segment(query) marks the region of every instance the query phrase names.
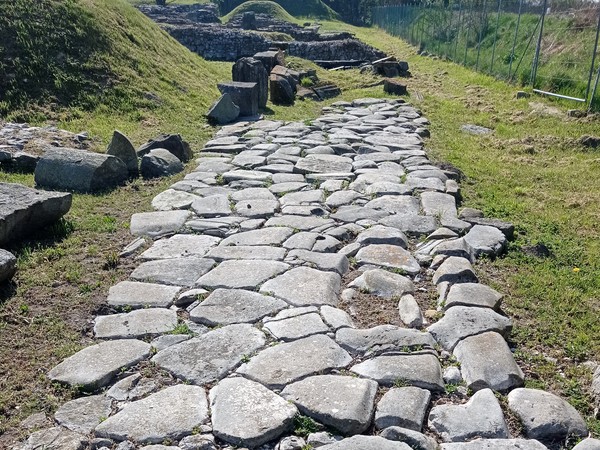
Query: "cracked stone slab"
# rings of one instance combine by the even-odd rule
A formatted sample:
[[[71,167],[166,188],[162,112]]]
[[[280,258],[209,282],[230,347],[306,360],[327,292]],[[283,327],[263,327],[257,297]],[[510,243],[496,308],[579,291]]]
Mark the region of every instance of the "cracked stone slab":
[[[486,255],[489,256],[495,256],[501,253],[506,248],[507,242],[506,236],[497,228],[491,226],[481,225],[475,225],[464,237],[465,242],[472,247],[476,256]]]
[[[197,280],[196,285],[210,289],[222,288],[229,289],[254,289],[268,280],[288,270],[290,266],[282,262],[266,260],[229,260],[222,262],[215,268]]]
[[[130,231],[133,236],[143,236],[155,238],[175,233],[179,231],[184,227],[185,223],[192,215],[189,211],[176,210],[172,211],[162,211],[133,214],[130,221]]]
[[[387,392],[383,396],[378,402],[375,415],[375,427],[378,429],[384,429],[390,427],[400,427],[420,432],[422,429],[424,419],[431,397],[430,391],[413,386],[405,386],[407,387],[392,388]]]
[[[152,283],[145,283],[134,281],[123,281],[111,287],[107,298],[107,303],[112,306],[128,306],[134,308],[154,307],[161,308],[167,308],[174,302],[181,288],[177,286],[170,286]]]
[[[337,239],[331,236],[321,234],[312,232],[299,232],[294,234],[282,244],[286,249],[295,250],[299,250],[301,249],[316,252],[324,252],[326,253],[335,252],[337,247],[341,245],[341,242]]]
[[[266,341],[265,334],[248,324],[235,324],[219,328],[197,337],[169,347],[157,353],[152,359],[156,364],[180,378],[195,384],[203,384],[212,382],[223,378],[241,362],[244,357],[253,353],[264,346]]]
[[[349,270],[349,262],[346,256],[342,254],[333,253],[311,252],[307,250],[298,249],[296,250],[292,250],[287,254],[286,262],[292,263],[295,261],[300,261],[323,271],[332,271],[338,273],[339,275],[343,275]]]
[[[167,239],[162,239],[155,242],[150,248],[140,255],[140,259],[145,260],[168,259],[194,256],[199,257],[205,256],[207,252],[222,240],[216,237],[204,235],[187,235],[180,234]]]
[[[16,450],[83,450],[87,448],[89,443],[89,438],[83,435],[59,426],[51,428],[33,432],[29,437],[25,445],[21,447],[18,446],[12,447]]]
[[[412,275],[416,275],[420,270],[420,265],[413,257],[410,252],[396,245],[380,244],[373,244],[362,248],[358,252],[356,256],[357,263],[360,265],[374,265],[393,269],[397,269],[405,273]]]
[[[329,272],[325,272],[306,267],[298,267],[288,271],[284,274],[270,280],[263,284],[260,289],[260,293],[267,293],[284,300],[292,306],[327,305],[336,306],[338,301],[338,297],[341,281],[341,277],[337,274]]]
[[[522,421],[525,437],[542,441],[562,441],[570,435],[582,437],[587,437],[588,429],[584,420],[574,407],[561,398],[551,393],[536,389],[518,388],[508,393],[508,408]]]
[[[54,416],[57,423],[62,426],[71,430],[85,435],[89,434],[107,417],[112,413],[112,400],[104,395],[96,395],[79,398],[68,402],[59,407]]]
[[[342,310],[328,305],[325,305],[320,308],[321,317],[322,316],[324,321],[330,326],[333,331],[336,331],[341,328],[354,328],[354,324],[350,315],[346,312]]]
[[[409,294],[414,292],[414,286],[411,280],[405,276],[387,271],[383,269],[372,269],[366,271],[360,276],[350,283],[349,286],[364,290],[373,295],[385,298],[400,297],[405,294]]]
[[[154,283],[187,287],[192,287],[197,279],[212,269],[215,264],[215,260],[204,258],[189,257],[187,258],[175,258],[164,260],[156,260],[144,262],[136,268],[130,276],[134,280]]]
[[[431,216],[423,216],[415,214],[413,215],[400,215],[396,214],[380,219],[379,223],[383,225],[396,228],[407,234],[407,235],[417,237],[430,234],[438,228],[437,220]]]
[[[286,254],[286,249],[280,247],[266,246],[247,246],[241,245],[233,246],[225,246],[222,245],[215,247],[208,252],[207,257],[220,262],[226,260],[268,260],[283,261]]]
[[[509,431],[500,405],[492,390],[484,389],[474,394],[465,405],[439,405],[432,408],[428,421],[429,427],[439,435],[444,442],[462,442],[476,437],[485,438],[505,439],[509,438]]]
[[[384,351],[399,351],[403,349],[413,349],[419,347],[424,347],[435,348],[435,341],[430,333],[410,329],[402,328],[392,325],[380,325],[375,327],[366,329],[357,329],[351,328],[340,329],[336,334],[335,340],[346,350],[354,354],[372,354],[380,353]]]
[[[209,296],[190,312],[190,318],[194,321],[209,326],[228,325],[238,323],[254,323],[269,315],[275,314],[284,309],[288,306],[286,302],[275,298],[250,291],[235,289],[216,289]]]
[[[177,325],[178,321],[176,311],[164,308],[146,308],[133,311],[128,313],[97,316],[94,322],[94,335],[100,339],[122,339],[144,337],[150,335],[165,333],[172,331]]]
[[[411,447],[404,443],[388,440],[379,436],[371,436],[358,435],[344,439],[335,443],[326,445],[319,447],[322,450],[411,450]]]
[[[124,339],[104,342],[85,348],[69,357],[49,371],[48,376],[51,380],[79,387],[86,390],[93,390],[108,385],[114,377],[121,369],[130,367],[147,358],[151,352],[151,346],[144,342],[132,339]]]
[[[355,373],[362,377],[372,379],[384,386],[392,386],[399,381],[414,386],[436,392],[444,392],[444,385],[440,363],[435,355],[425,353],[423,354],[391,355],[385,355],[372,358],[351,367],[351,372]]]
[[[411,216],[419,214],[420,208],[419,200],[413,196],[405,195],[386,195],[374,199],[367,203],[365,206],[369,208],[384,210],[392,214],[400,216]]]
[[[273,227],[269,228],[266,228],[237,233],[224,239],[220,244],[220,246],[274,246],[280,245],[290,237],[294,232],[293,228],[285,227]]]
[[[316,374],[327,370],[345,368],[352,360],[351,356],[331,339],[324,335],[316,335],[287,343],[279,344],[268,348],[260,352],[247,363],[242,365],[237,372],[272,389],[281,389],[288,384],[310,375]]]
[[[174,385],[138,401],[128,403],[116,414],[110,417],[97,426],[95,430],[96,437],[104,437],[118,441],[131,440],[141,444],[151,444],[158,443],[168,440],[178,440],[193,433],[195,429],[209,420],[208,405],[205,391],[201,387],[185,385]]]
[[[497,311],[504,296],[488,286],[478,283],[459,283],[451,286],[444,304],[444,309],[448,309],[454,306],[473,306],[486,307]]]
[[[317,313],[310,313],[278,320],[277,316],[272,319],[265,319],[263,328],[276,338],[285,341],[290,341],[317,334],[328,333],[330,330]]]
[[[512,321],[506,317],[499,314],[491,309],[471,307],[456,306],[447,310],[442,319],[428,327],[427,329],[445,350],[452,351],[461,339],[488,331],[494,331],[504,336],[508,335],[512,329]]]
[[[536,440],[516,439],[477,439],[467,443],[447,443],[441,444],[441,450],[547,450],[547,447]]]
[[[512,353],[503,337],[497,333],[491,332],[486,333],[468,337],[458,343],[454,350],[454,355],[461,364],[461,373],[467,384],[467,387],[475,391],[486,388],[501,392],[510,390],[524,385],[524,374],[516,363]]]
[[[298,413],[296,407],[260,384],[240,377],[224,379],[210,391],[211,415],[214,436],[236,446],[254,448],[277,438],[292,429],[294,416]]]
[[[374,406],[374,402],[378,387],[375,381],[346,376],[328,375],[320,375],[305,379],[289,385],[282,391],[281,396],[295,404],[301,413],[310,417],[323,424],[334,428],[345,435],[352,435],[364,432],[371,424]]]

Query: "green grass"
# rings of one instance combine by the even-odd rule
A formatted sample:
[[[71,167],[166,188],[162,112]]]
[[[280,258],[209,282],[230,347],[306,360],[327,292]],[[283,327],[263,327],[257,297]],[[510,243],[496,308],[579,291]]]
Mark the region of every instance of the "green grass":
[[[242,3],[222,18],[223,23],[229,22],[235,15],[242,14],[246,12],[253,12],[257,14],[266,14],[275,19],[290,22],[296,22],[296,19],[290,14],[279,4],[273,1],[259,0],[253,0]]]

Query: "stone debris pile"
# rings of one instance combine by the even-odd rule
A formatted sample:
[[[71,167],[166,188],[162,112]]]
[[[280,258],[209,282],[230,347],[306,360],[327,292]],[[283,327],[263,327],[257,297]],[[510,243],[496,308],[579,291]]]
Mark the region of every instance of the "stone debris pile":
[[[475,210],[459,214],[457,172],[441,169],[429,160],[422,139],[429,121],[401,100],[361,99],[335,103],[311,123],[270,121],[242,122],[222,128],[201,152],[196,169],[152,201],[156,211],[133,215],[131,232],[152,244],[137,256],[140,264],[129,279],[112,287],[106,300],[116,313],[96,317],[94,329],[99,342],[66,359],[47,373],[51,380],[96,393],[65,403],[55,415],[56,426],[33,433],[18,449],[34,449],[50,442],[60,449],[103,448],[162,450],[257,448],[272,450],[318,448],[325,450],[474,449],[545,449],[548,442],[564,441],[569,435],[587,437],[586,423],[570,404],[548,392],[523,387],[525,379],[506,341],[512,323],[500,310],[502,294],[479,282],[475,263],[479,255],[494,257],[504,251],[513,226],[481,217]],[[399,312],[374,327],[361,327],[364,312],[392,304]],[[518,417],[524,427],[518,436],[509,425],[509,416]],[[431,293],[436,293],[437,304],[431,304]]]

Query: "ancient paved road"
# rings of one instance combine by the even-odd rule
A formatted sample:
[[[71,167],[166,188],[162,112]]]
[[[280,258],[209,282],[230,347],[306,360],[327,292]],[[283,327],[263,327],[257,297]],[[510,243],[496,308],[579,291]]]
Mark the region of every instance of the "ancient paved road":
[[[523,388],[524,378],[505,340],[512,322],[500,312],[502,294],[480,283],[472,265],[479,255],[493,256],[503,251],[513,226],[467,210],[459,217],[456,202],[460,190],[454,175],[429,162],[423,142],[428,122],[416,109],[399,101],[363,99],[326,108],[322,117],[309,123],[254,122],[224,127],[202,152],[196,170],[153,199],[156,212],[133,215],[132,233],[157,239],[139,255],[140,263],[129,279],[111,288],[107,301],[118,313],[97,317],[94,330],[99,343],[80,351],[49,371],[49,378],[96,393],[64,404],[55,414],[56,427],[32,434],[20,448],[33,449],[45,444],[58,449],[101,448],[169,450],[233,448],[354,450],[419,449],[456,449],[544,449],[542,442],[588,433],[584,421],[569,404],[547,392]],[[355,325],[366,310],[387,304],[398,308],[390,323],[363,330]],[[293,434],[306,418],[311,417],[319,428],[304,438]],[[506,419],[507,409],[523,423],[522,436],[512,436]],[[438,304],[427,304],[430,292],[439,297]],[[494,391],[509,395],[502,406]]]

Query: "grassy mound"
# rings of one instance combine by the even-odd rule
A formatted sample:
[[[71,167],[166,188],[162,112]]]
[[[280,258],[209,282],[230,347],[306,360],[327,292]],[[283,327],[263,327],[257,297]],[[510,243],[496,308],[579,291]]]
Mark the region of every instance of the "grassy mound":
[[[217,96],[216,82],[226,76],[227,67],[207,62],[183,47],[137,10],[124,0],[40,0],[35,2],[17,0],[6,4],[0,19],[0,30],[4,37],[0,45],[0,117],[12,120],[40,121],[45,119],[74,120],[93,110],[96,118],[101,114],[138,117],[138,121],[149,113],[159,116],[169,109],[177,109],[184,104],[194,104],[197,110],[203,112]]]
[[[294,17],[308,17],[332,20],[338,18],[338,14],[320,0],[307,0],[300,2],[296,0],[279,0],[271,1],[257,0],[245,1],[235,0],[226,2],[221,5],[221,11],[229,13],[224,17],[224,21],[228,21],[233,15],[249,11],[268,14],[281,20],[291,21],[295,21]]]

